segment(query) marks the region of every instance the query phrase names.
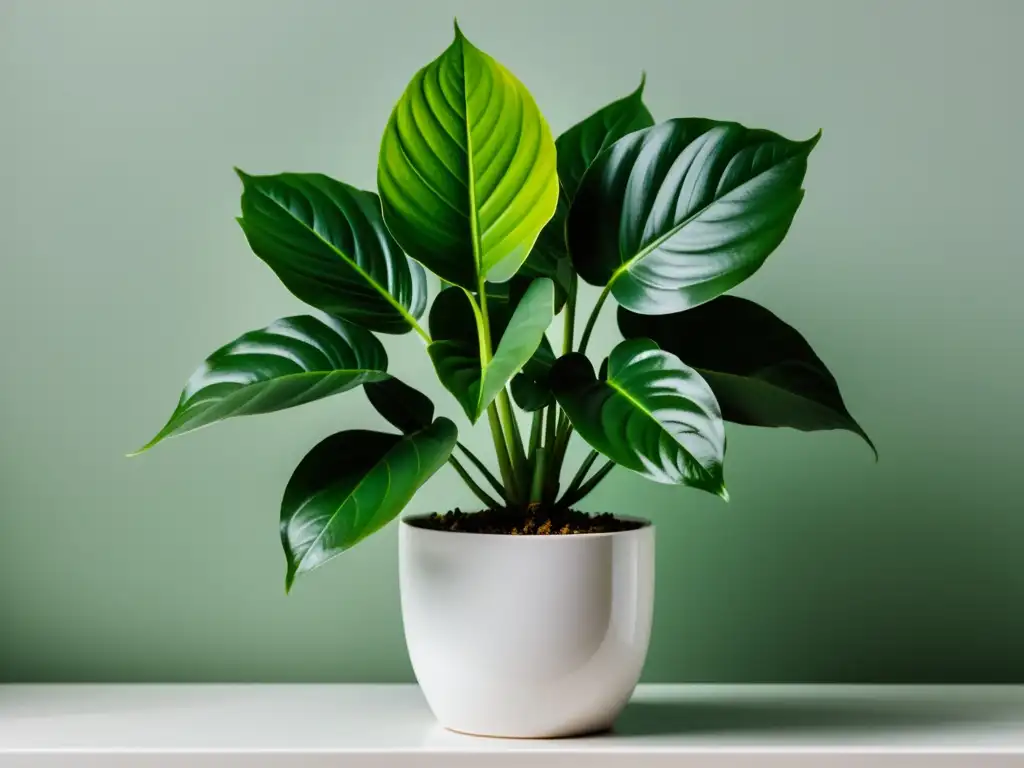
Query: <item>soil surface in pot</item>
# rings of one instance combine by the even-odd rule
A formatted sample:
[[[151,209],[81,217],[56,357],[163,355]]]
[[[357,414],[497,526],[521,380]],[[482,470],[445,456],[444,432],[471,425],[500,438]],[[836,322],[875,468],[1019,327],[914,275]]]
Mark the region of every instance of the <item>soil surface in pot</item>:
[[[643,522],[619,519],[610,513],[593,514],[575,510],[554,510],[537,507],[524,509],[492,509],[476,512],[464,512],[457,508],[444,514],[435,513],[417,523],[418,527],[453,532],[516,535],[564,535],[619,532],[642,528]]]

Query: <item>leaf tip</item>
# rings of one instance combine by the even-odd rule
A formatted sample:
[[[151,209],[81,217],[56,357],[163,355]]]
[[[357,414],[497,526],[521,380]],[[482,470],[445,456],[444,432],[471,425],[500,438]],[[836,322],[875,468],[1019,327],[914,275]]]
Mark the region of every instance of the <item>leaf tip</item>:
[[[242,182],[244,185],[252,177],[237,166],[233,166],[233,170]]]
[[[641,74],[641,79],[638,87],[635,93],[638,95],[642,95],[645,87],[646,81],[646,71],[642,69]]]
[[[721,485],[717,494],[722,500],[728,503],[730,500],[730,494],[724,485],[725,484]]]
[[[461,30],[458,22],[457,17],[453,17],[453,25],[455,37],[457,39],[464,39],[464,36]]]

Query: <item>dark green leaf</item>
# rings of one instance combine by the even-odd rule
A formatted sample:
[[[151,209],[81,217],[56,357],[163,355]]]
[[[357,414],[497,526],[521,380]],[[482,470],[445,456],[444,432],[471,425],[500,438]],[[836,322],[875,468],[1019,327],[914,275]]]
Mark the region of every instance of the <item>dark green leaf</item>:
[[[700,375],[650,340],[635,339],[621,342],[610,354],[606,381],[597,377],[589,360],[579,353],[572,353],[557,360],[552,368],[550,379],[555,396],[577,432],[590,446],[615,462],[658,482],[691,485],[727,498],[722,475],[725,444],[724,426],[714,394]]]
[[[807,431],[834,429],[845,429],[861,436],[875,449],[866,433],[847,411],[835,379],[807,342],[796,330],[756,303],[739,297],[722,296],[699,307],[680,313],[657,316],[638,315],[620,307],[618,318],[619,327],[626,338],[649,338],[699,371],[715,393],[725,419],[742,424],[771,427],[790,427]]]
[[[140,452],[144,451],[167,437],[179,435],[230,417],[271,412],[299,405],[347,390],[363,384],[387,378],[387,358],[383,346],[369,331],[336,318],[321,319],[304,315],[281,319],[263,329],[247,333],[214,352],[192,375],[181,394],[178,405],[166,425]]]
[[[381,381],[364,384],[364,391],[371,404],[379,414],[395,427],[404,433],[410,433],[425,428],[433,421],[434,405],[426,395],[397,379],[392,377]]]
[[[316,568],[381,528],[399,514],[418,489],[448,460],[457,440],[457,429],[449,419],[439,418],[429,427],[404,436],[361,430],[339,432],[325,439],[310,451],[295,470],[286,488],[281,507],[280,531],[287,562],[286,589],[290,589],[296,575]]]
[[[624,137],[602,153],[586,175],[569,214],[566,235],[576,270],[587,283],[608,287],[619,304],[641,314],[662,314],[684,310],[715,298],[753,274],[786,235],[803,195],[802,184],[809,154],[819,138],[797,143],[767,131],[747,129],[741,125],[701,119],[674,119]]]
[[[493,357],[486,361],[482,356],[480,340],[482,317],[467,292],[457,286],[440,292],[430,311],[430,329],[433,340],[427,349],[441,383],[455,396],[471,422],[475,422],[513,376],[520,371],[537,349],[553,316],[553,286],[549,279],[537,279],[528,287],[506,324],[497,310],[491,325],[492,343],[497,342]]]
[[[510,384],[510,390],[513,398],[518,406],[525,411],[530,412],[539,410],[553,403],[554,399],[548,379],[549,373],[555,359],[553,349],[545,336],[536,352],[524,366],[522,371],[513,378]]]
[[[269,265],[288,289],[306,303],[371,330],[387,333],[404,333],[417,326],[415,322],[425,311],[427,291],[426,278],[422,267],[406,257],[385,228],[377,196],[318,174],[284,174],[273,176],[250,176],[239,171],[243,184],[242,217],[238,220],[255,254]]]
[[[554,213],[558,194],[555,147],[547,125],[527,89],[504,67],[471,44],[456,27],[455,41],[436,59],[416,74],[393,111],[381,144],[378,168],[378,186],[388,227],[407,252],[446,281],[476,292],[482,279],[503,283],[515,274],[528,255],[542,227]]]
[[[641,99],[645,83],[643,78],[638,88],[626,97],[610,103],[561,134],[556,141],[558,174],[563,193],[570,204],[574,199],[583,177],[600,153],[621,138],[634,131],[652,126],[655,121]]]

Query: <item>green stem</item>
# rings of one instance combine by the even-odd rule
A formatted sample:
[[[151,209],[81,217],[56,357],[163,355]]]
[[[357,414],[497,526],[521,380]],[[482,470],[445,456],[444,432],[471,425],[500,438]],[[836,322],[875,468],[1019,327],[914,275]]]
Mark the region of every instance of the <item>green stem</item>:
[[[563,507],[568,508],[577,503],[588,495],[608,474],[616,465],[614,461],[609,460],[583,485],[572,494],[567,493],[559,503]]]
[[[592,311],[584,330],[580,344],[579,352],[585,352],[598,316],[610,292],[611,284],[610,282],[602,291]]]
[[[572,349],[574,332],[577,288],[577,276],[573,272],[564,310],[564,324],[562,354],[568,354]]]
[[[476,483],[463,466],[454,456],[450,456],[448,461],[453,467],[472,492],[486,505],[488,509],[501,509],[504,505],[490,496]]]
[[[506,434],[503,429],[497,408],[493,402],[488,407],[488,419],[500,471],[506,490],[506,497],[509,502],[515,502],[519,497]],[[480,352],[481,363],[484,368],[489,364],[492,354],[492,348],[489,322],[485,278],[481,275],[478,281],[478,292]],[[466,293],[471,302],[476,301],[468,290]]]
[[[529,463],[535,462],[537,449],[542,445],[542,439],[544,416],[545,411],[542,409],[533,413],[529,438],[529,442],[527,459]]]
[[[545,474],[545,468],[547,452],[547,448],[541,447],[537,452],[530,493],[530,500],[531,504],[541,503],[543,497]]]
[[[599,455],[596,450],[591,450],[570,482],[566,490],[566,497],[571,496],[582,484],[587,474]]]
[[[557,442],[557,433],[556,429],[558,409],[556,405],[552,405],[545,408],[544,427],[545,435],[543,444],[547,450],[547,465],[545,469],[546,476],[544,501],[551,501],[558,495],[561,465],[556,448]]]
[[[489,470],[478,457],[474,454],[461,442],[457,442],[456,445],[498,493],[504,501],[505,499],[505,488],[501,483]]]
[[[528,489],[529,475],[526,457],[517,421],[512,411],[507,389],[502,389],[497,398],[499,415],[504,426],[507,446],[510,446],[510,455],[514,474],[521,490],[525,493]]]
[[[501,476],[504,484],[506,499],[513,504],[518,498],[517,488],[510,458],[496,407],[493,403],[487,409],[489,425]]]

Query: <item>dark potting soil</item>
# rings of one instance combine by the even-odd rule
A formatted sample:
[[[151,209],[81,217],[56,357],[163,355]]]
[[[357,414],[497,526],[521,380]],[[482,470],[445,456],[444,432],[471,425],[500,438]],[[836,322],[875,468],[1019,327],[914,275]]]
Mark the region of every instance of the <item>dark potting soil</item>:
[[[427,518],[417,521],[418,527],[453,532],[516,535],[563,535],[618,532],[632,530],[642,527],[642,523],[632,520],[619,519],[610,513],[593,514],[575,510],[554,510],[538,508],[521,509],[492,509],[476,512],[464,512],[457,508],[444,514],[434,513]]]

